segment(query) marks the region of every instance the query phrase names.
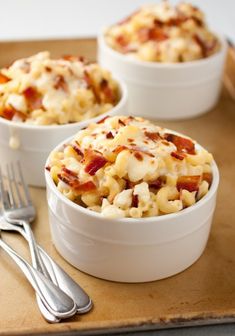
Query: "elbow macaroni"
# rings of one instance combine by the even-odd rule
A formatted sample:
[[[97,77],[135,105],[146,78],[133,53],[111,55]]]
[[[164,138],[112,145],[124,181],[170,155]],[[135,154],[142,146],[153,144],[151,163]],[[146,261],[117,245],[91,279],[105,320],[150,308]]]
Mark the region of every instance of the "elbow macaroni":
[[[131,57],[137,58],[144,61],[157,62],[168,62],[172,63],[179,62],[186,62],[201,59],[209,56],[217,52],[220,48],[220,44],[217,38],[207,27],[203,13],[196,7],[188,3],[180,3],[174,7],[170,5],[167,1],[162,1],[161,3],[152,5],[146,5],[122,21],[110,27],[105,34],[105,40],[109,46],[119,52]]]
[[[212,175],[211,164],[213,160],[212,155],[200,147],[192,140],[155,125],[146,120],[136,117],[116,116],[106,118],[97,123],[90,124],[86,129],[80,130],[70,143],[66,145],[58,152],[53,152],[50,156],[48,169],[52,178],[60,191],[71,200],[82,206],[86,207],[92,211],[100,212],[104,217],[115,218],[129,217],[136,218],[156,216],[178,212],[187,207],[191,206],[206,195],[212,182]]]
[[[120,94],[118,85],[109,72],[101,68],[98,64],[85,62],[84,60],[78,57],[69,56],[61,59],[51,59],[49,52],[41,52],[33,56],[15,61],[9,68],[4,68],[0,70],[0,117],[19,122],[24,122],[29,124],[44,125],[58,125],[78,122],[93,118],[106,112],[119,102]]]

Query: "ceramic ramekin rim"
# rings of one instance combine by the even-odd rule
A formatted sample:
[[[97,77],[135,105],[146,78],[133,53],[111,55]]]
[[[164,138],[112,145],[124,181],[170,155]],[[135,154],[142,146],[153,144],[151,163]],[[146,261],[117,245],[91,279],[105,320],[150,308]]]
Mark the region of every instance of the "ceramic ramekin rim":
[[[67,198],[58,190],[47,169],[45,169],[45,173],[46,185],[57,197],[69,207],[73,208],[76,212],[82,212],[83,214],[97,219],[97,218],[114,223],[127,223],[131,224],[144,222],[146,224],[154,222],[158,222],[165,221],[176,218],[180,216],[188,214],[195,211],[209,201],[214,195],[217,191],[219,183],[219,171],[215,161],[213,159],[212,166],[213,179],[209,190],[207,194],[193,205],[180,211],[176,213],[168,214],[161,216],[157,216],[141,218],[131,218],[127,217],[114,219],[105,217],[101,214],[94,211],[90,210],[75,203]],[[58,151],[62,148],[64,144],[68,143],[75,136],[71,136],[62,142],[51,151]],[[47,159],[45,167],[49,165],[49,155]],[[183,134],[170,130],[168,130],[177,134]],[[198,144],[199,147],[203,149],[203,147]]]
[[[78,122],[66,124],[58,125],[34,125],[23,123],[8,120],[4,118],[0,117],[0,124],[11,127],[16,129],[27,130],[35,130],[44,132],[49,131],[67,129],[73,128],[77,126],[79,127],[83,127],[90,123],[103,118],[108,115],[112,110],[112,113],[126,105],[128,98],[128,92],[127,87],[124,81],[117,76],[112,74],[112,78],[117,81],[117,82],[119,86],[121,97],[118,103],[113,108],[106,112],[93,118],[88,119]]]
[[[106,49],[113,57],[122,62],[126,62],[127,64],[153,69],[177,69],[196,68],[201,66],[206,65],[215,59],[220,57],[226,53],[227,47],[227,42],[223,33],[215,33],[215,36],[217,36],[221,44],[221,49],[214,54],[206,58],[193,61],[178,63],[168,63],[152,62],[144,61],[133,58],[129,58],[123,54],[111,48],[106,42],[104,37],[105,31],[110,27],[103,27],[97,37],[98,45]]]

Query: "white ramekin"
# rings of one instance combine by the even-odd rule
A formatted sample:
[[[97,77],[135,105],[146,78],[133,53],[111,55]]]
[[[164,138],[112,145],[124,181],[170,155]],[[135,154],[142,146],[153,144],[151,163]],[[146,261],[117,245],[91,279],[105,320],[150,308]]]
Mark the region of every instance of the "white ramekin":
[[[140,115],[146,118],[171,120],[191,118],[208,111],[216,104],[219,96],[221,85],[221,81],[227,48],[227,44],[224,38],[220,35],[221,50],[215,54],[205,59],[182,63],[162,63],[141,61],[136,59],[131,58],[116,51],[109,47],[105,41],[104,35],[105,31],[104,29],[98,38],[98,57],[99,63],[118,75],[122,79],[126,82],[128,90],[129,104],[128,114],[133,115]]]
[[[215,161],[212,165],[213,181],[209,191],[203,198],[194,205],[177,213],[156,217],[137,219],[128,218],[120,219],[108,219],[99,214],[75,204],[59,192],[47,170],[45,172],[50,225],[53,243],[61,255],[70,263],[80,270],[97,277],[108,280],[124,282],[147,282],[169,277],[184,270],[195,262],[201,255],[207,243],[216,202],[216,196],[219,180],[219,173]],[[72,139],[70,138],[54,150],[61,150],[63,144],[67,143]]]
[[[4,168],[5,165],[18,160],[21,162],[22,169],[27,183],[34,186],[38,186],[42,187],[45,186],[44,170],[45,162],[51,150],[60,142],[75,133],[81,128],[108,115],[122,115],[126,114],[127,106],[127,91],[126,86],[122,81],[117,80],[119,84],[121,97],[120,101],[114,108],[99,116],[82,122],[62,125],[41,126],[29,125],[22,123],[13,122],[2,118],[0,118],[0,152],[1,164]],[[12,137],[19,143],[19,147],[15,149],[11,148],[9,144]]]

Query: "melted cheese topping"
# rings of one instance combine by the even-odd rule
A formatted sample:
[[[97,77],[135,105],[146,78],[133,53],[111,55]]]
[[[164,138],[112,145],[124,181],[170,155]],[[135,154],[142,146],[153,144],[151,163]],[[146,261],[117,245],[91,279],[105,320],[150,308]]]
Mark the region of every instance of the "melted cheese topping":
[[[211,154],[196,145],[195,141],[153,124],[146,120],[136,117],[115,116],[106,118],[97,123],[92,123],[85,129],[79,131],[70,143],[66,144],[62,150],[51,154],[47,168],[59,190],[67,197],[78,204],[111,218],[130,217],[136,218],[161,215],[179,211],[184,208],[192,205],[207,193],[212,181],[211,164],[213,159]]]
[[[217,52],[220,48],[220,44],[217,38],[207,27],[203,13],[196,7],[188,3],[180,3],[174,7],[170,5],[167,1],[162,1],[161,3],[152,5],[146,5],[119,23],[110,27],[106,32],[105,37],[107,44],[112,48],[119,52],[131,57],[137,58],[141,60],[155,62],[169,62],[171,63],[192,61],[207,57]]]
[[[9,68],[5,68],[0,71],[0,116],[7,119],[19,122],[25,122],[30,124],[45,125],[65,124],[70,123],[77,122],[97,116],[108,111],[118,102],[120,93],[117,82],[113,80],[109,72],[103,69],[97,64],[89,64],[77,57],[70,56],[65,58],[57,59],[51,59],[49,52],[41,52],[31,57],[22,59],[14,62]]]

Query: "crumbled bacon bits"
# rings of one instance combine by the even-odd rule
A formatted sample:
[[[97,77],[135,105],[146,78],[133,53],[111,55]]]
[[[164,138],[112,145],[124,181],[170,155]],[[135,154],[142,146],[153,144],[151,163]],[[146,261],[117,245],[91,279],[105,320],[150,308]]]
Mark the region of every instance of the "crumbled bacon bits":
[[[63,76],[61,75],[57,75],[55,79],[54,88],[57,90],[61,89],[62,90],[66,92],[67,90],[68,92],[68,86]]]
[[[107,139],[113,139],[114,137],[111,131],[107,133],[106,136]]]
[[[164,135],[164,136],[167,141],[171,142],[177,147],[177,151],[180,152],[182,152],[190,154],[195,154],[195,146],[191,139],[186,138],[173,134],[168,134],[168,133]]]
[[[132,202],[131,206],[137,208],[138,206],[139,200],[138,195],[134,195],[133,193],[132,198]]]
[[[135,152],[134,153],[135,158],[139,161],[143,161],[143,157],[140,152],[137,151]]]
[[[171,152],[171,156],[177,159],[182,161],[186,156],[186,154],[181,152],[175,151],[173,152]]]
[[[141,28],[140,29],[138,32],[138,38],[141,43],[144,43],[148,41],[153,40],[159,42],[163,41],[167,39],[168,39],[168,35],[160,28],[156,26],[154,27],[149,28],[145,27]]]
[[[16,112],[16,110],[15,109],[11,107],[8,107],[4,109],[3,110],[1,113],[2,117],[8,120],[12,120],[12,119],[14,116]]]
[[[161,188],[162,187],[163,187],[166,182],[166,176],[159,176],[158,178],[152,181],[149,181],[148,183],[150,188],[157,189]]]
[[[193,176],[180,176],[177,181],[177,187],[178,191],[182,190],[183,189],[190,191],[188,192],[198,191],[199,187],[199,184],[201,180],[201,176],[197,175]]]
[[[23,94],[27,102],[28,106],[30,110],[34,110],[39,109],[43,107],[42,102],[42,95],[38,92],[36,88],[32,87],[27,87],[23,92]]]
[[[98,123],[96,124],[100,124],[104,123],[104,122],[107,118],[111,118],[108,116],[106,116],[103,118],[96,122]]]
[[[151,132],[145,131],[144,133],[146,137],[152,140],[153,141],[157,141],[161,138],[159,133],[157,132]]]
[[[96,152],[91,150],[87,150],[85,153],[85,160],[86,164],[85,168],[85,172],[91,175],[92,176],[109,161],[105,158],[100,154],[96,153]]]
[[[0,72],[0,84],[4,84],[11,80],[11,79],[6,76]]]
[[[104,96],[104,102],[107,103],[113,103],[111,104],[115,103],[115,95],[111,88],[110,87],[108,81],[104,78],[103,78],[100,83],[100,89]]]
[[[77,154],[82,157],[84,156],[84,155],[80,148],[79,147],[78,143],[76,141],[76,144],[72,144],[72,147]]]
[[[96,190],[96,186],[93,181],[89,181],[82,183],[80,182],[78,177],[76,173],[65,167],[62,167],[61,173],[59,175],[58,173],[58,178],[65,183],[69,185],[72,189],[76,191],[77,194],[79,194],[90,191]]]

